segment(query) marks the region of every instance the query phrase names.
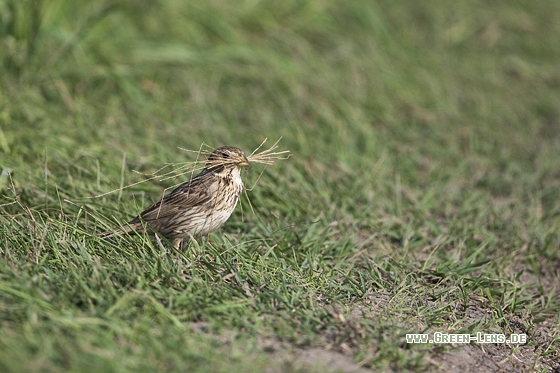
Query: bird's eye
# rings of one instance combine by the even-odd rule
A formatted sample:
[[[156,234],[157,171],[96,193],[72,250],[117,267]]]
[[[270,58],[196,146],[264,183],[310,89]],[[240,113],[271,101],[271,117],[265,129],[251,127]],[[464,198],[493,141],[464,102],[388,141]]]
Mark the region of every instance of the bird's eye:
[[[230,155],[228,153],[222,152],[221,154],[223,158],[230,158]]]

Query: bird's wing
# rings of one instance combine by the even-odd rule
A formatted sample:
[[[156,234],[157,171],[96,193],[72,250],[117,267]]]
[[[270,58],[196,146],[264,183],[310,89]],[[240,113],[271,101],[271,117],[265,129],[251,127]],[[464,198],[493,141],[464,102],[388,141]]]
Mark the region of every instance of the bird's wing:
[[[137,217],[129,223],[132,224],[143,221],[147,223],[173,216],[190,208],[208,203],[212,198],[210,183],[211,184],[212,178],[210,174],[201,173],[189,181],[179,186],[174,190],[163,198],[146,209]]]

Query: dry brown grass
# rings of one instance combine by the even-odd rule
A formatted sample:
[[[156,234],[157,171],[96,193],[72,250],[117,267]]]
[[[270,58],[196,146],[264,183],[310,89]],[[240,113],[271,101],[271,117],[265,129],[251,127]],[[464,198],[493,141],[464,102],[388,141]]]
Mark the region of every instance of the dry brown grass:
[[[135,186],[145,182],[155,180],[159,182],[170,180],[175,180],[185,175],[191,178],[203,169],[209,164],[208,158],[216,148],[213,148],[203,143],[198,150],[194,150],[183,148],[179,148],[184,151],[195,154],[196,157],[194,161],[171,163],[167,163],[163,166],[152,173],[144,173],[137,171],[133,172],[142,175],[144,179],[98,195],[92,198],[97,198]],[[269,138],[265,138],[261,143],[250,155],[246,157],[250,164],[255,163],[263,164],[267,166],[272,165],[278,160],[284,160],[290,157],[290,150],[277,151],[281,137],[273,145],[266,149],[259,152]],[[223,161],[211,161],[211,166],[215,166],[220,165]],[[173,185],[165,189],[165,191],[181,184],[175,182]]]

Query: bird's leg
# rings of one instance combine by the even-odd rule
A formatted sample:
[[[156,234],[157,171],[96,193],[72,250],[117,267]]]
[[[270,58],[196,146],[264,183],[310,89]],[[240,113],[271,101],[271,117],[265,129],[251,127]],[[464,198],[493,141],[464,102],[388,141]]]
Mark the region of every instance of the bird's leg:
[[[172,240],[171,241],[172,245],[176,248],[175,249],[179,250],[183,248],[183,238],[176,238]]]
[[[189,233],[188,232],[189,237],[187,238],[183,238],[181,243],[180,247],[182,251],[185,251],[188,245],[191,241],[195,241],[195,239],[193,235]]]
[[[158,234],[155,234],[154,237],[157,244],[165,253],[166,250],[160,237]]]

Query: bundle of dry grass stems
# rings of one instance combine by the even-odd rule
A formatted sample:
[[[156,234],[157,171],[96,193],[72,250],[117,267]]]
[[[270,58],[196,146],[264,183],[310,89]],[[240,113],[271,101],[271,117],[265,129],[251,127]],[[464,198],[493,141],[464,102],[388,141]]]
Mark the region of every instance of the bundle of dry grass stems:
[[[203,143],[198,150],[179,148],[184,151],[196,154],[196,159],[190,162],[168,163],[154,172],[149,174],[137,171],[133,171],[147,178],[140,181],[126,185],[111,191],[97,195],[94,198],[105,196],[117,192],[122,192],[123,189],[129,188],[151,180],[164,181],[171,179],[176,179],[187,174],[190,178],[195,175],[205,167],[210,166],[219,166],[225,162],[221,160],[215,161],[207,159],[215,149]],[[254,163],[263,164],[267,166],[272,165],[278,160],[287,160],[291,155],[289,150],[279,151],[275,151],[279,147],[278,145],[282,138],[281,136],[272,146],[267,149],[258,152],[268,140],[266,137],[261,143],[250,155],[246,157],[249,163]],[[177,183],[165,189],[163,193],[181,184]],[[247,191],[253,188],[246,188]],[[172,169],[169,171],[165,170]]]
[[[206,167],[212,167],[219,166],[227,162],[227,160],[212,160],[208,159],[215,149],[210,147],[206,144],[202,144],[199,150],[193,150],[182,148],[178,148],[184,151],[196,154],[196,158],[193,162],[168,163],[158,170],[151,174],[141,174],[149,178],[127,186],[128,187],[151,180],[163,181],[171,179],[175,179],[184,175],[193,176]],[[246,157],[249,163],[256,163],[263,164],[267,166],[272,165],[278,160],[284,160],[290,157],[290,150],[279,151],[275,151],[278,147],[281,137],[269,148],[259,152],[269,138],[265,138],[261,144],[249,155]],[[169,189],[174,188],[177,184],[165,189],[164,193]],[[173,170],[166,172],[162,172],[169,168]],[[245,188],[249,190],[253,188]]]
[[[188,172],[193,174],[205,167],[211,166],[209,167],[219,166],[228,161],[220,160],[215,161],[209,160],[202,162],[199,159],[201,155],[207,158],[210,156],[215,149],[209,148],[212,150],[203,150],[202,148],[208,145],[202,144],[200,149],[196,151],[182,148],[179,149],[197,154],[197,159],[193,162],[186,162],[178,164],[168,164],[154,174],[155,175],[169,165],[174,166],[180,165],[169,174],[175,174],[180,170],[190,170],[170,177],[174,177],[182,175]],[[290,157],[290,151],[288,150],[276,152],[280,138],[268,149],[258,152],[264,145],[268,139],[266,137],[263,141],[251,154],[246,157],[249,163],[258,163],[266,165],[273,165],[276,160],[284,160]],[[166,173],[162,175],[157,175],[160,177],[167,175]]]

